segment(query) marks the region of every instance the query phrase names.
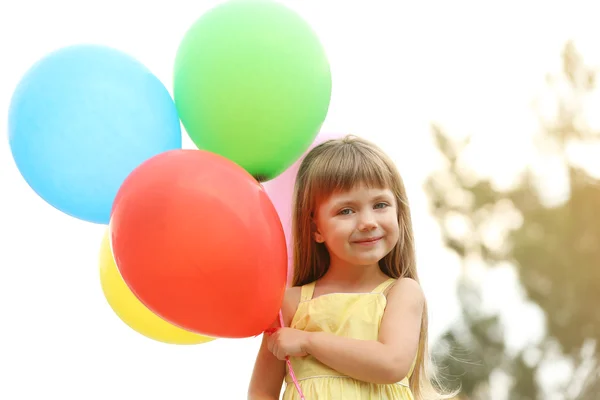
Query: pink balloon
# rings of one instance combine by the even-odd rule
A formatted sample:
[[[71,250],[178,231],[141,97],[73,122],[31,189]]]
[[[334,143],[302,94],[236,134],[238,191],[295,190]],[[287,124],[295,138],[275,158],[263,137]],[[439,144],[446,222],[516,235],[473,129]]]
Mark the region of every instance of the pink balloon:
[[[345,136],[345,134],[320,132],[317,136],[307,151],[291,166],[281,174],[272,180],[263,183],[263,187],[270,198],[275,207],[283,226],[287,246],[288,262],[287,285],[291,285],[293,274],[293,269],[292,236],[291,232],[292,224],[292,211],[293,193],[296,176],[301,162],[305,155],[313,148],[319,144],[331,139],[336,139]]]

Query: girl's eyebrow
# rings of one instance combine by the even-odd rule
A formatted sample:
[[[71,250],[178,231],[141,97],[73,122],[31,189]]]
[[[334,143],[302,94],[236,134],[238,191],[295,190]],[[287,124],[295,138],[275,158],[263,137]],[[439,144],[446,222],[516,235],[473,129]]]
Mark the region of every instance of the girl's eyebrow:
[[[393,197],[386,193],[382,193],[377,195],[372,198],[372,201],[383,201],[381,200],[387,201],[391,201]]]
[[[337,209],[350,206],[354,206],[359,202],[355,199],[348,195],[340,195],[338,200],[331,203],[331,207]],[[390,202],[394,201],[394,196],[382,190],[383,191],[377,193],[369,199],[369,202],[374,202],[383,201]]]
[[[355,205],[356,203],[355,201],[348,199],[343,199],[333,203],[333,207],[331,208],[340,208]]]
[[[343,198],[337,201],[332,204],[332,208],[337,209],[349,206],[354,206],[358,203],[354,200],[346,198]],[[374,196],[370,199],[370,202],[375,202],[384,201],[389,202],[393,201],[393,197],[385,193],[381,193]]]

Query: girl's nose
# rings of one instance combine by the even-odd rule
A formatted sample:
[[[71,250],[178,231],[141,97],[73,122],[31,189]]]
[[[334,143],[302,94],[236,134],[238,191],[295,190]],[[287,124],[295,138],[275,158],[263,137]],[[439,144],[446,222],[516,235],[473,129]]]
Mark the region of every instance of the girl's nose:
[[[363,213],[360,217],[358,230],[363,231],[369,231],[375,229],[377,225],[374,216],[370,213]]]

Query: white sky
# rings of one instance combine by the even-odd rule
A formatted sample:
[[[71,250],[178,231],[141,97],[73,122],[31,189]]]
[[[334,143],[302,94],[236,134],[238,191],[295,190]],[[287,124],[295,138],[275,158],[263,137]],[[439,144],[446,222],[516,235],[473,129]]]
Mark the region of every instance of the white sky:
[[[495,2],[467,1],[369,1],[292,0],[283,2],[296,8],[317,30],[328,52],[334,80],[332,103],[324,130],[355,133],[380,143],[396,161],[406,181],[412,203],[422,281],[430,304],[431,335],[435,339],[456,318],[458,310],[454,284],[460,268],[455,256],[442,248],[436,222],[428,214],[428,204],[420,185],[429,172],[440,165],[429,135],[429,122],[436,121],[456,134],[476,134],[478,147],[471,160],[479,172],[496,176],[499,185],[509,184],[515,172],[506,161],[527,161],[527,139],[537,129],[530,103],[543,88],[545,73],[558,69],[563,42],[573,37],[591,62],[600,61],[597,39],[600,35],[593,1],[513,1]],[[194,347],[177,347],[154,342],[131,330],[119,320],[107,304],[100,288],[97,259],[104,227],[75,220],[51,208],[29,189],[14,166],[6,139],[0,142],[0,241],[0,398],[19,400],[59,395],[61,399],[153,399],[244,398],[259,339],[220,340]],[[74,43],[93,42],[113,46],[131,54],[147,65],[171,91],[173,59],[180,39],[192,22],[217,1],[181,0],[146,2],[129,0],[79,1],[42,1],[22,0],[0,4],[0,47],[3,59],[0,78],[0,125],[5,126],[10,97],[22,74],[31,64],[52,50]],[[483,276],[488,305],[501,308],[509,327],[507,334],[512,347],[519,347],[541,334],[536,308],[524,312],[510,267]]]

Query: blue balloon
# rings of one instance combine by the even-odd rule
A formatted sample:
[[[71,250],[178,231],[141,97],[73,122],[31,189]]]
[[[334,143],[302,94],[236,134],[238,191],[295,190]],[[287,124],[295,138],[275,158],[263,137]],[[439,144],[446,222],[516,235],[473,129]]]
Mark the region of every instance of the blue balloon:
[[[133,169],[146,160],[162,152],[183,147],[179,118],[173,99],[160,80],[141,63],[123,52],[99,45],[77,45],[60,49],[41,59],[26,72],[14,92],[9,109],[8,130],[10,147],[18,169],[31,188],[44,200],[57,209],[78,219],[108,225],[113,201],[121,184]]]

